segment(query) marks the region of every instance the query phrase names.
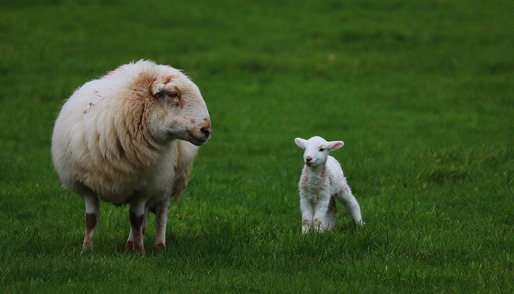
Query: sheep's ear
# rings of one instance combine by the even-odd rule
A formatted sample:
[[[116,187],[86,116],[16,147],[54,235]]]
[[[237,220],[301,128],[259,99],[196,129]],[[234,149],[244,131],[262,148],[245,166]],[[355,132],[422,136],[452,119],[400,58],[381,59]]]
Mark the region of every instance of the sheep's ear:
[[[156,98],[161,98],[166,94],[165,85],[162,83],[157,82],[152,85],[152,96]]]
[[[332,142],[328,142],[328,147],[331,151],[339,149],[344,146],[344,142],[342,141],[330,141]]]
[[[295,138],[294,142],[295,142],[297,146],[303,149],[305,149],[305,146],[306,140],[301,138]]]

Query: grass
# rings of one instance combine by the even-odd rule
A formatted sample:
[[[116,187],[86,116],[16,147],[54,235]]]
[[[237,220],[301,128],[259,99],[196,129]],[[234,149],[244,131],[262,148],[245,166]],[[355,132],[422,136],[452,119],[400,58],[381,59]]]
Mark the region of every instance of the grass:
[[[121,1],[76,3],[71,1],[18,1],[0,4],[0,254],[0,290],[5,293],[38,292],[362,292],[496,292],[511,293],[514,289],[514,221],[513,212],[514,120],[514,39],[512,35],[514,3],[496,0],[486,5],[478,1],[262,1],[243,5],[240,1],[189,1],[182,3]],[[213,137],[196,159],[190,185],[183,196],[173,204],[168,225],[167,251],[140,258],[123,250],[128,231],[128,207],[118,208],[104,203],[93,255],[79,255],[83,231],[83,201],[61,188],[52,166],[49,147],[53,123],[64,100],[80,85],[128,61],[145,58],[184,69],[199,86],[211,112]],[[292,139],[316,135],[345,140],[345,147],[332,154],[343,164],[348,180],[359,201],[367,226],[357,230],[341,208],[335,232],[301,235],[297,185],[302,164],[300,151]],[[149,230],[146,247],[150,247],[154,232]]]

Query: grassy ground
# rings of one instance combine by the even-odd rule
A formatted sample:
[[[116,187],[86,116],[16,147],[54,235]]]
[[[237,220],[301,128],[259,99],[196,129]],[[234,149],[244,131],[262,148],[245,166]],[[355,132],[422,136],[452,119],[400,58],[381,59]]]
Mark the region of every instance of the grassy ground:
[[[0,3],[0,292],[303,292],[505,292],[514,292],[514,170],[514,49],[512,1],[283,1],[215,1],[155,2],[91,1],[81,5],[71,1],[16,1]],[[128,209],[102,204],[102,215],[93,255],[79,255],[83,231],[83,204],[79,197],[62,190],[51,163],[49,146],[53,123],[64,100],[81,84],[129,61],[145,58],[184,69],[200,87],[213,118],[213,137],[197,157],[189,189],[171,208],[166,251],[141,258],[123,251],[128,231]],[[332,155],[338,158],[361,205],[367,227],[357,230],[341,208],[335,232],[301,235],[297,183],[302,165],[302,151],[295,146],[292,139],[314,135],[345,140],[345,147]],[[153,239],[153,230],[148,231],[147,248]]]

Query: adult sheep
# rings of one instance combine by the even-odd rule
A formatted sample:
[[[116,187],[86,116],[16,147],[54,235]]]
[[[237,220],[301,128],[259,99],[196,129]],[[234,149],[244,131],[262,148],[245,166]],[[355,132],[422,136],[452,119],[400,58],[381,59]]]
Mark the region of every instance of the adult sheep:
[[[124,65],[102,77],[88,82],[76,90],[65,103],[55,123],[52,139],[52,157],[55,168],[64,187],[82,196],[85,203],[85,235],[81,252],[92,251],[93,241],[99,217],[99,201],[111,202],[117,205],[130,204],[130,233],[126,244],[128,249],[144,254],[143,236],[149,210],[156,214],[156,232],[154,249],[160,250],[165,247],[166,227],[171,194],[178,197],[186,186],[192,163],[199,146],[207,142],[211,133],[210,117],[205,103],[197,86],[182,72],[174,68],[149,61],[143,60]]]

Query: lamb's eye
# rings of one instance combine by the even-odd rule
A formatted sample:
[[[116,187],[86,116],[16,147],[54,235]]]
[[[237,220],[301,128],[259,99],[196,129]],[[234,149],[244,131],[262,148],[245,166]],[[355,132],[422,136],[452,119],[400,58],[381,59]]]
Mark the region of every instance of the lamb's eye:
[[[320,149],[319,147],[319,152],[324,152],[325,150],[325,148],[321,147]]]

